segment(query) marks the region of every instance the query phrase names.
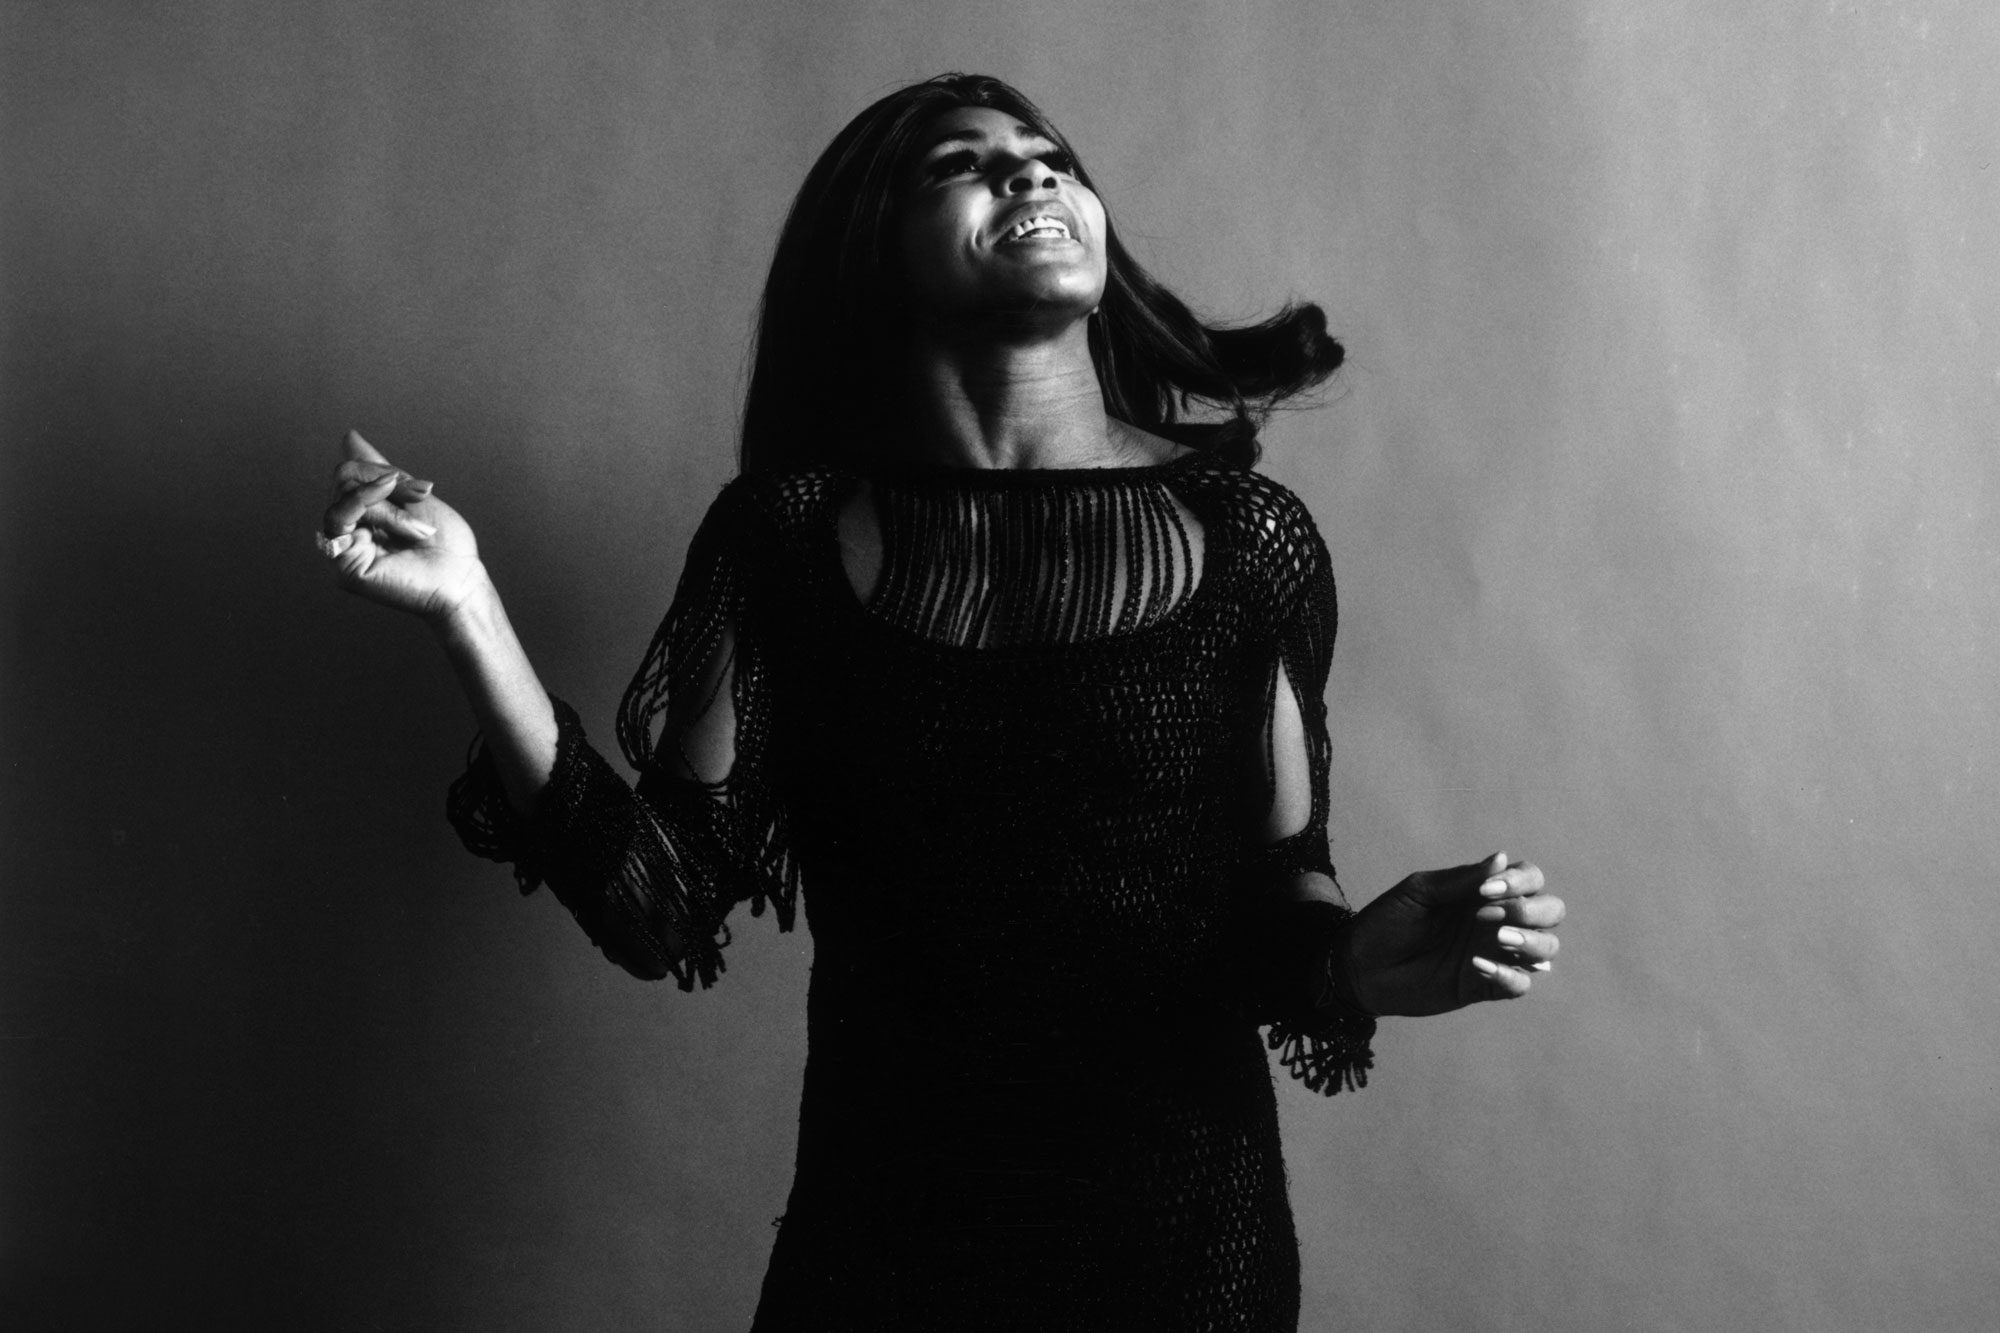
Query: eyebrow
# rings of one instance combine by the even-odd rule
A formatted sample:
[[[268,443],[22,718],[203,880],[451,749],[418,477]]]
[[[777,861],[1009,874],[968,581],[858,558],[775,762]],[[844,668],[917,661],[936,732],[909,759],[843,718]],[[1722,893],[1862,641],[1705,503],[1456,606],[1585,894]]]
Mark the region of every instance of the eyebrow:
[[[920,155],[926,155],[947,144],[960,143],[976,144],[988,142],[988,135],[983,131],[968,129],[958,129],[944,133],[926,143],[921,150]],[[1017,122],[1012,127],[1015,137],[1038,141],[1060,147],[1052,137],[1024,123]]]

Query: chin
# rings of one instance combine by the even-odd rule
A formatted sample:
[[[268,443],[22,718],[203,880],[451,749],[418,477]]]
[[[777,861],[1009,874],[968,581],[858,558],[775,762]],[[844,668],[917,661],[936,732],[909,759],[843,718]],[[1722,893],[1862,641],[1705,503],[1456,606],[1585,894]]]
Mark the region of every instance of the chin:
[[[939,327],[1033,329],[1053,333],[1085,321],[1102,299],[1104,287],[1086,274],[1047,272],[1009,274],[951,292],[934,293],[917,320]]]
[[[996,294],[997,299],[990,303],[994,306],[1019,312],[1084,319],[1102,300],[1103,288],[1101,284],[1059,280],[1021,284],[1004,295]]]

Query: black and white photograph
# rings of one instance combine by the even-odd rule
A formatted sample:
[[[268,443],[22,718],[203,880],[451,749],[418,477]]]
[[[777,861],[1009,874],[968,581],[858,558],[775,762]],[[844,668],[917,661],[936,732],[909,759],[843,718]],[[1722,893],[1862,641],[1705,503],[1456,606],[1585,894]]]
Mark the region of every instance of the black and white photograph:
[[[2000,397],[2000,11],[1968,3],[1161,3],[1137,6],[495,0],[11,0],[0,7],[0,1317],[6,1329],[770,1333],[1975,1332],[2000,1318]]]

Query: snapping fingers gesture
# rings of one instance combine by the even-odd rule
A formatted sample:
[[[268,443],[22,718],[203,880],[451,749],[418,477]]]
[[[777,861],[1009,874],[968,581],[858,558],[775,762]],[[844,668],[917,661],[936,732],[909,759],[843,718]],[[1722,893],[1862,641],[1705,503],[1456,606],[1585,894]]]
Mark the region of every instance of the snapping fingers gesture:
[[[1420,1016],[1445,1012],[1481,1001],[1517,998],[1529,992],[1533,973],[1547,970],[1560,945],[1554,932],[1566,915],[1563,900],[1545,891],[1543,874],[1535,865],[1498,854],[1470,865],[1412,874],[1358,912],[1349,930],[1348,955],[1355,996],[1369,1012],[1384,1015]]]
[[[432,485],[393,465],[357,432],[350,430],[344,440],[345,459],[336,469],[332,501],[325,511],[317,538],[318,548],[334,562],[340,587],[378,603],[441,621],[476,588],[482,571],[472,530],[460,515],[433,494]]]

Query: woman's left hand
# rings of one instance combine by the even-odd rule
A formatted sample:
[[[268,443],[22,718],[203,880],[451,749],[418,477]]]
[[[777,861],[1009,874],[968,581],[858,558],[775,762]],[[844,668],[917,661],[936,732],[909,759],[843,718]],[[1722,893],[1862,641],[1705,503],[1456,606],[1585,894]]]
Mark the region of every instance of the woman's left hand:
[[[1566,915],[1563,900],[1545,892],[1542,872],[1529,862],[1511,862],[1501,853],[1471,865],[1413,874],[1358,912],[1349,929],[1348,958],[1355,997],[1373,1014],[1419,1016],[1450,1011],[1480,1001],[1518,998],[1529,991],[1533,972],[1546,971],[1560,944],[1553,932]]]

